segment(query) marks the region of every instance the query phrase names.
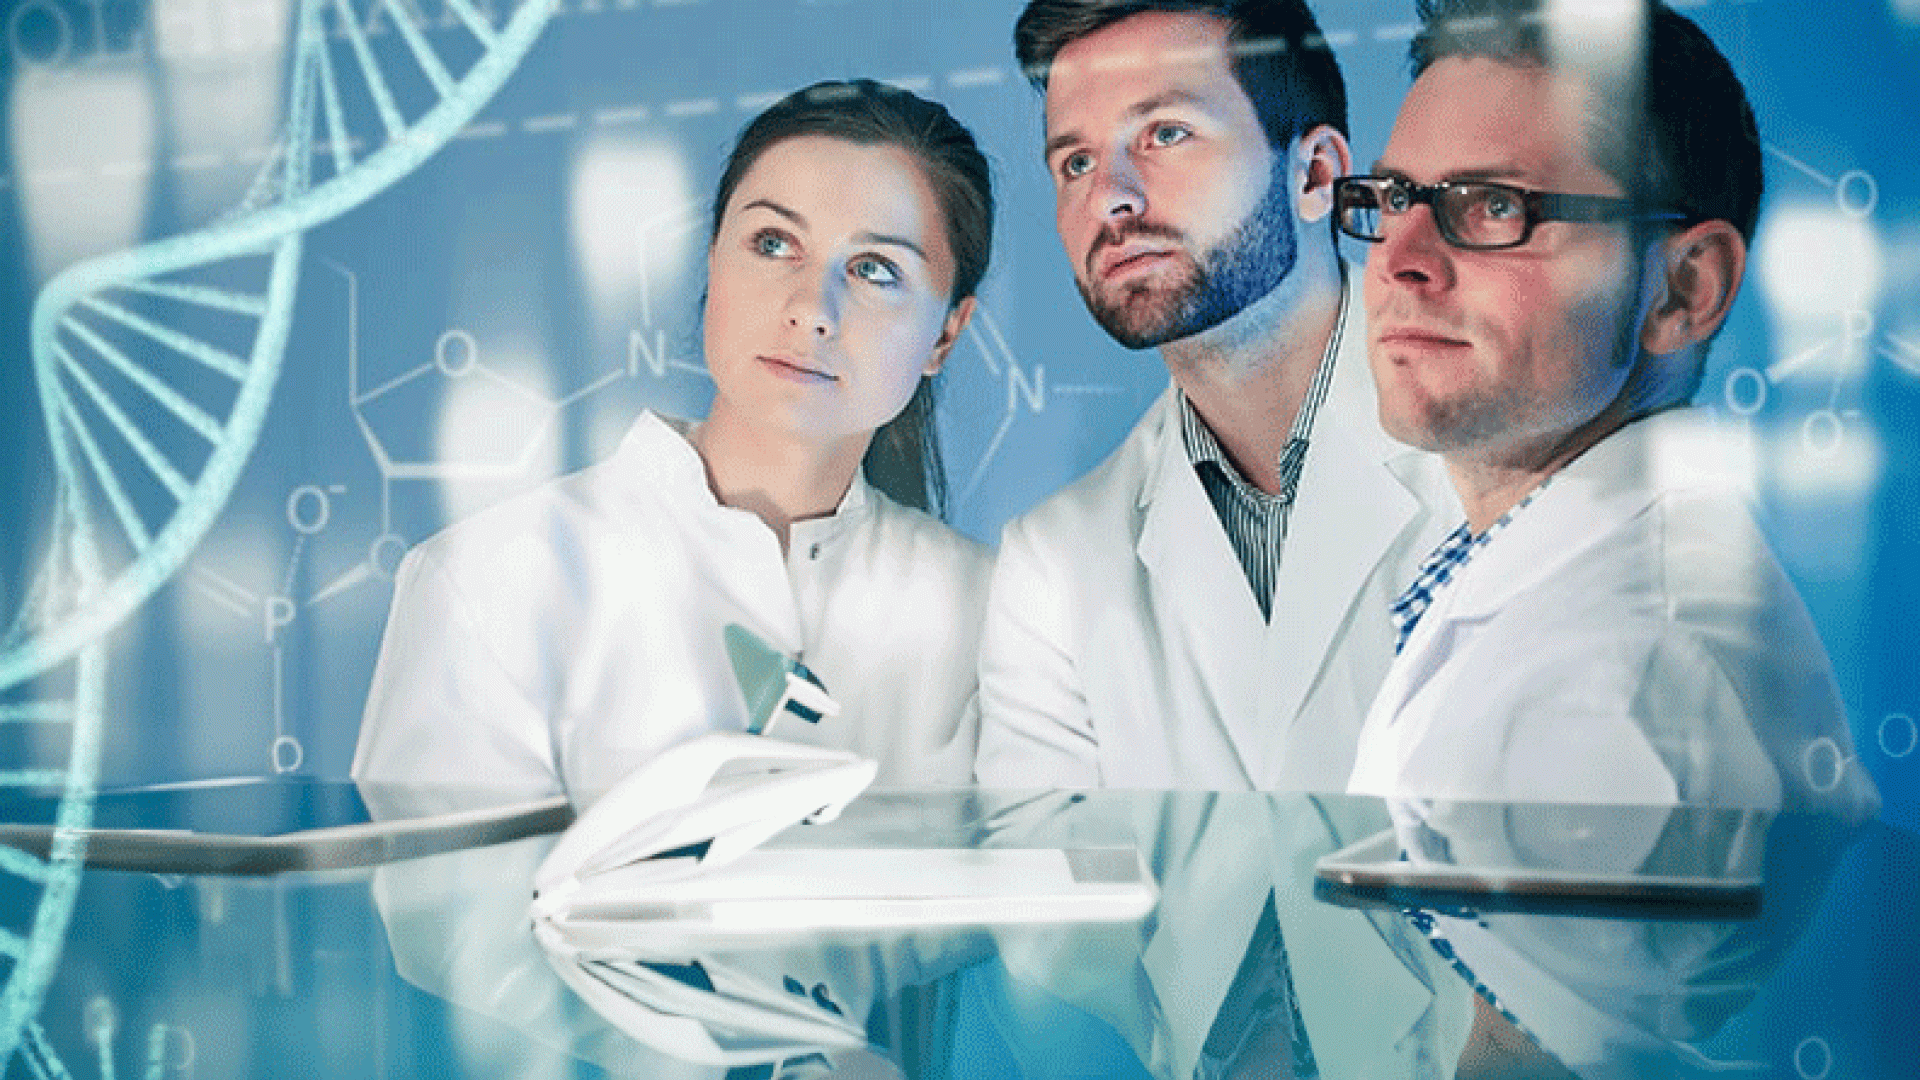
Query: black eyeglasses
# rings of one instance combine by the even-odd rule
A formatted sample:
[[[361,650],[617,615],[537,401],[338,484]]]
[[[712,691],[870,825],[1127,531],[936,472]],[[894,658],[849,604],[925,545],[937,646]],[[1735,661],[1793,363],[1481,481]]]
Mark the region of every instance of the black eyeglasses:
[[[1494,182],[1467,181],[1422,185],[1395,176],[1353,176],[1337,179],[1334,190],[1337,228],[1345,234],[1367,242],[1381,241],[1383,218],[1408,213],[1417,203],[1430,205],[1438,231],[1449,244],[1467,250],[1500,250],[1524,245],[1539,222],[1682,221],[1689,217],[1681,212],[1653,209],[1633,200],[1613,197],[1539,192]]]

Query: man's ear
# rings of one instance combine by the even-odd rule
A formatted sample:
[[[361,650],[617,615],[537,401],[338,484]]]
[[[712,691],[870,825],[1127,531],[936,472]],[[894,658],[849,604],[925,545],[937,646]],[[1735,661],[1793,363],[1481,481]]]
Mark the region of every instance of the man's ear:
[[[1652,255],[1651,273],[1659,277],[1650,283],[1658,286],[1641,328],[1641,345],[1646,354],[1671,355],[1708,340],[1723,323],[1738,292],[1746,259],[1746,245],[1738,232],[1729,222],[1709,219],[1663,240]]]
[[[952,307],[946,315],[941,334],[934,347],[933,353],[923,371],[923,375],[931,377],[940,371],[971,318],[977,305],[977,298],[969,295]]]
[[[1346,138],[1330,126],[1320,124],[1299,137],[1294,143],[1290,174],[1296,187],[1296,207],[1299,218],[1305,223],[1322,221],[1333,209],[1333,181],[1352,172],[1351,152]]]

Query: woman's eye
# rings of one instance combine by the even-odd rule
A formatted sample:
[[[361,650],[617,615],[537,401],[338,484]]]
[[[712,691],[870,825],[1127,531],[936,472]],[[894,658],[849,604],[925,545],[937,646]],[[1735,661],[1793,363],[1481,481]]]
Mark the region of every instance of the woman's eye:
[[[1063,177],[1070,179],[1081,177],[1091,172],[1094,162],[1092,155],[1082,151],[1069,154],[1061,160],[1059,168]]]
[[[768,258],[782,258],[791,255],[793,251],[792,240],[778,230],[763,229],[752,235],[751,246],[755,253]]]
[[[1191,130],[1183,125],[1171,123],[1162,123],[1154,126],[1150,131],[1149,138],[1152,144],[1160,147],[1171,146],[1183,141],[1191,135]]]
[[[853,260],[849,265],[849,273],[857,279],[871,284],[884,285],[891,285],[899,283],[900,275],[896,267],[886,260],[875,256],[861,256]]]

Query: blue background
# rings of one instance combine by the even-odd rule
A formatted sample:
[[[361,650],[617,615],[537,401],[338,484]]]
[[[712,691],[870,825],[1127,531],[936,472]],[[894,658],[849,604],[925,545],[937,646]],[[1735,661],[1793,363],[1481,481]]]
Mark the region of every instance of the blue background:
[[[1012,68],[1008,32],[1018,4],[837,0],[568,0],[521,67],[461,139],[365,204],[308,232],[286,365],[261,440],[221,518],[175,576],[114,637],[103,783],[140,782],[279,771],[344,775],[400,552],[451,519],[606,453],[639,407],[698,416],[711,393],[697,353],[700,237],[717,162],[740,124],[774,95],[823,77],[871,76],[904,83],[949,103],[994,157],[1004,208],[977,329],[949,367],[941,418],[959,528],[991,542],[1002,523],[1099,461],[1167,381],[1157,357],[1112,346],[1083,314],[1052,229],[1036,98]],[[1762,124],[1771,189],[1746,286],[1699,401],[1750,430],[1761,520],[1814,612],[1833,657],[1863,760],[1887,794],[1890,822],[1920,821],[1914,748],[1920,691],[1910,619],[1920,600],[1916,395],[1920,390],[1920,184],[1910,140],[1920,104],[1920,1],[1716,2],[1683,5],[1726,50],[1748,87]],[[0,6],[0,402],[0,610],[19,606],[50,511],[50,463],[33,389],[26,324],[37,289],[67,264],[210,225],[241,201],[276,130],[284,96],[285,4],[279,0],[9,0]],[[1349,77],[1356,161],[1377,156],[1407,81],[1403,56],[1411,15],[1405,2],[1330,0],[1318,6]],[[404,47],[383,19],[369,40],[386,63]],[[430,27],[449,17],[440,0],[417,0]]]
[[[696,310],[705,201],[733,133],[772,97],[818,79],[866,76],[904,83],[945,102],[978,134],[995,162],[1004,207],[977,330],[949,364],[941,415],[959,528],[980,538],[1099,461],[1167,382],[1158,358],[1116,348],[1085,317],[1054,235],[1036,99],[1010,61],[1014,0],[570,0],[476,124],[413,174],[307,236],[286,363],[259,443],[221,517],[175,575],[112,638],[103,785],[280,772],[345,775],[401,550],[465,513],[606,454],[639,408],[698,416],[712,386],[699,370]],[[1920,182],[1911,136],[1920,122],[1920,0],[1713,0],[1682,5],[1726,51],[1754,99],[1765,143],[1770,192],[1745,289],[1713,360],[1699,403],[1750,431],[1758,516],[1816,617],[1836,667],[1862,761],[1880,783],[1889,825],[1920,829],[1920,657],[1912,624],[1920,594]],[[49,525],[53,477],[29,359],[28,320],[37,293],[63,267],[229,220],[259,170],[285,107],[287,6],[284,0],[0,0],[0,623],[21,606]],[[1809,1068],[1818,1049],[1860,1038],[1831,1026],[1837,1012],[1879,1031],[1909,1030],[1912,938],[1894,925],[1844,923],[1809,938],[1783,983],[1814,977],[1829,950],[1891,948],[1872,970],[1812,1017],[1799,996],[1773,1008],[1781,1042],[1770,1060]],[[1410,0],[1322,0],[1316,8],[1348,74],[1356,161],[1377,156],[1404,88]],[[1840,887],[1851,896],[1911,895],[1916,867],[1899,859],[1851,866]],[[39,763],[35,745],[6,734],[0,769]],[[405,55],[399,36],[377,21],[369,39],[383,64]],[[443,38],[444,0],[411,0]]]

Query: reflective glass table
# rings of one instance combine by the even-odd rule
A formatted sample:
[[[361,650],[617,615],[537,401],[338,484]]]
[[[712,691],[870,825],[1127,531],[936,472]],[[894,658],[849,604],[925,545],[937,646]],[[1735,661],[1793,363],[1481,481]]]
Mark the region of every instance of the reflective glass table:
[[[85,871],[70,932],[26,1047],[8,1065],[7,1077],[653,1077],[1734,1076],[1799,1078],[1914,1076],[1920,1064],[1920,838],[1886,825],[1726,811],[1383,802],[1343,796],[1121,792],[865,792],[832,820],[791,826],[755,849],[767,866],[894,866],[919,884],[888,897],[883,873],[817,910],[821,889],[758,882],[757,907],[702,898],[697,872],[624,908],[599,910],[587,938],[535,934],[532,882],[570,816],[519,793],[380,788],[357,791],[359,803],[316,781],[302,812],[265,830],[333,828],[340,813],[413,824],[452,812],[515,825],[441,834],[423,846],[347,845],[303,869],[180,867],[177,838],[149,866]],[[927,900],[944,865],[955,875],[944,904]]]

